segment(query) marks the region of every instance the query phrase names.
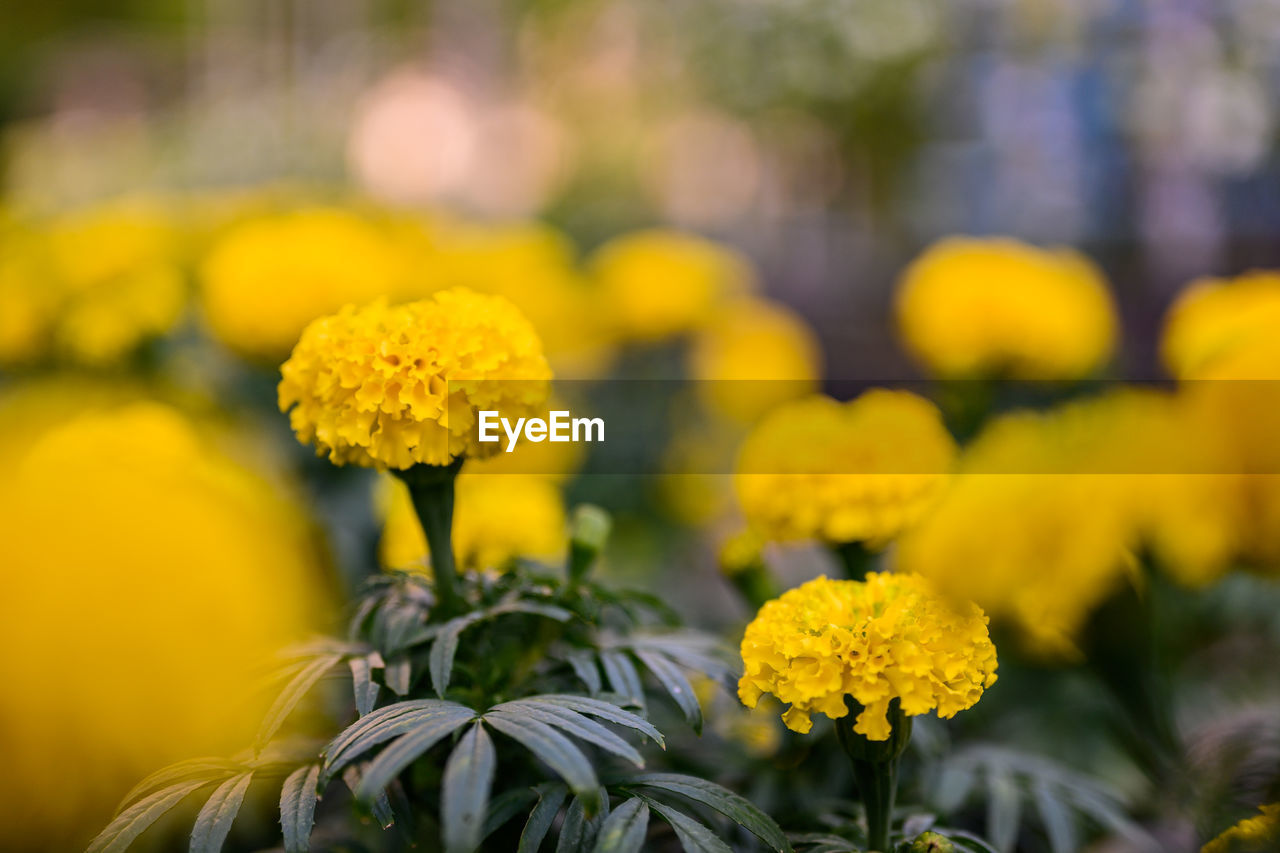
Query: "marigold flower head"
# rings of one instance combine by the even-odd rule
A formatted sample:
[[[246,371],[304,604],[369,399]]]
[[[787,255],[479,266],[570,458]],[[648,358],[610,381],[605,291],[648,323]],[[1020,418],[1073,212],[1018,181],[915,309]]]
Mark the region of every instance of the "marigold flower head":
[[[567,520],[561,493],[556,485],[545,478],[526,474],[463,473],[457,478],[452,540],[458,569],[488,570],[501,568],[514,558],[520,557],[551,562],[564,554]],[[405,484],[397,479],[388,478],[385,522],[381,543],[382,562],[391,569],[421,569],[429,563],[429,553],[425,537]]]
[[[956,449],[934,404],[909,392],[874,389],[846,404],[818,395],[784,404],[762,420],[742,444],[733,481],[747,521],[769,540],[784,541],[812,538],[835,543],[861,541],[876,546],[885,544],[917,521],[934,502],[947,481]]]
[[[668,230],[655,229],[635,232],[614,239],[600,248],[589,261],[592,274],[602,290],[605,302],[619,331],[624,335],[640,341],[657,341],[698,328],[712,318],[716,308],[725,298],[749,291],[753,286],[753,276],[748,262],[734,251],[698,237]]]
[[[204,319],[216,338],[242,354],[273,361],[287,354],[308,322],[351,303],[362,304],[384,296],[394,298],[407,272],[407,260],[397,242],[374,222],[341,208],[313,207],[252,219],[233,226],[218,238],[200,267],[200,292]]]
[[[1242,820],[1202,847],[1201,853],[1264,853],[1275,850],[1280,844],[1280,802],[1259,807],[1262,814]]]
[[[954,377],[1001,375],[1022,379],[1047,380],[1079,378],[1101,366],[1111,355],[1118,330],[1114,307],[1101,273],[1083,255],[1068,249],[1044,250],[1009,239],[948,238],[930,247],[905,270],[897,296],[897,321],[906,346],[921,363],[939,375]]]
[[[915,716],[934,710],[945,719],[974,705],[996,680],[996,650],[989,637],[986,616],[975,604],[953,602],[936,594],[930,584],[919,576],[872,572],[862,581],[815,579],[765,604],[746,630],[740,649],[746,670],[739,683],[739,699],[752,708],[766,692],[791,706],[783,715],[784,724],[801,734],[811,730],[811,713],[820,712],[835,720],[848,714],[845,696],[850,696],[863,707],[853,729],[871,740],[884,741],[892,734],[887,714],[891,702],[897,699],[904,714]]]
[[[1192,283],[1179,297],[1167,315],[1161,342],[1161,353],[1168,370],[1179,379],[1209,378],[1230,367],[1231,359],[1242,349],[1274,340],[1276,329],[1280,329],[1280,272],[1254,271],[1233,279],[1204,278]],[[1280,378],[1276,375],[1249,378]],[[1237,376],[1217,378],[1247,378]]]
[[[744,297],[724,306],[695,338],[689,355],[691,376],[699,381],[698,390],[711,410],[737,421],[749,424],[782,402],[814,392],[821,369],[821,355],[816,336],[803,320],[784,306],[760,298]]]
[[[349,306],[309,324],[282,370],[278,399],[300,441],[313,443],[335,463],[404,470],[414,464],[444,465],[463,455],[482,457],[497,452],[499,443],[478,443],[475,427],[478,410],[494,410],[511,419],[527,415],[547,398],[550,374],[539,339],[528,322],[507,300],[460,288],[437,293],[430,299],[392,307],[381,301],[362,307]]]

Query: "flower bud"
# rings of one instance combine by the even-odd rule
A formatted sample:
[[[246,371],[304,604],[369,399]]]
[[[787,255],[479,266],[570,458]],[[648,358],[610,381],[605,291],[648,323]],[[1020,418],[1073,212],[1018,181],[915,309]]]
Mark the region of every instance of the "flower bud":
[[[570,525],[570,550],[569,573],[571,582],[579,582],[586,574],[603,550],[611,531],[612,521],[610,515],[600,507],[589,504],[583,504],[575,508]]]
[[[908,849],[909,853],[955,853],[957,848],[953,842],[936,832],[926,831],[917,837]]]

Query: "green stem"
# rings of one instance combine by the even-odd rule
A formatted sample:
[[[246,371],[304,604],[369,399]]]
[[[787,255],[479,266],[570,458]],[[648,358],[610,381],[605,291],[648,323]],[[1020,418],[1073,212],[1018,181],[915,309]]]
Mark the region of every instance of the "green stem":
[[[451,539],[456,477],[464,460],[460,457],[447,466],[415,465],[408,469],[395,472],[408,486],[412,502],[426,538],[438,602],[433,617],[437,615],[446,618],[461,611],[461,601],[456,584],[456,566]]]
[[[889,737],[882,741],[871,740],[854,730],[856,718],[864,708],[851,697],[846,695],[847,715],[836,721],[837,736],[850,761],[867,822],[869,850],[886,852],[890,850],[889,844],[897,786],[899,761],[910,739],[912,726],[911,718],[902,713],[899,701],[895,699],[891,702],[887,714],[892,729]]]

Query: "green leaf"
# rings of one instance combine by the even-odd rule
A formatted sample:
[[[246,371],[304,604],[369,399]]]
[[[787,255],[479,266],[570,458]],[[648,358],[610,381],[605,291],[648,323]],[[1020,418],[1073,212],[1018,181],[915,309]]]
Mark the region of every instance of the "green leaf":
[[[587,848],[592,835],[591,828],[582,800],[575,796],[566,811],[565,817],[561,825],[555,853],[580,853]]]
[[[791,847],[782,831],[770,817],[743,797],[717,784],[695,777],[680,774],[650,773],[631,777],[625,781],[626,787],[648,787],[672,793],[705,805],[719,812],[751,832],[776,851],[790,851]]]
[[[280,798],[280,816],[286,853],[307,853],[319,794],[320,764],[308,764],[298,768],[287,777],[282,786]]]
[[[205,779],[175,784],[157,791],[139,800],[116,816],[112,821],[88,846],[86,853],[122,853],[150,826],[187,796],[208,783]]]
[[[125,795],[116,811],[117,815],[137,800],[160,789],[169,787],[178,783],[190,781],[213,782],[225,779],[245,769],[241,763],[221,758],[208,757],[185,760],[165,767],[144,778]]]
[[[470,853],[479,846],[496,764],[496,757],[492,741],[484,729],[483,722],[477,721],[462,738],[449,756],[443,773],[441,806],[442,836],[446,853]]]
[[[589,812],[594,812],[599,806],[599,784],[592,765],[583,753],[567,738],[548,725],[528,717],[521,717],[502,711],[494,711],[485,715],[485,721],[498,731],[517,741],[558,774],[587,806]]]
[[[661,733],[642,717],[604,700],[569,694],[545,694],[528,698],[521,701],[545,703],[568,708],[575,711],[597,717],[640,732],[650,738],[665,750],[665,741]]]
[[[454,705],[417,722],[412,729],[395,740],[372,760],[362,774],[359,784],[355,791],[357,799],[369,802],[406,767],[432,747],[477,716],[473,710],[459,705]]]
[[[639,707],[644,708],[644,699],[643,686],[638,672],[632,660],[626,653],[615,650],[602,650],[599,656],[605,675],[614,691],[625,697],[632,703]]]
[[[649,808],[641,798],[633,797],[614,810],[604,822],[599,832],[594,849],[595,853],[639,853],[645,841],[649,818]]]
[[[732,853],[731,848],[710,829],[697,820],[670,806],[648,797],[643,797],[649,806],[670,824],[686,853]]]
[[[476,716],[473,710],[457,703],[431,699],[399,702],[377,710],[359,719],[336,737],[323,751],[325,778],[329,778],[344,766],[376,745],[406,733],[418,726],[438,717],[458,717],[465,721]]]
[[[682,711],[687,721],[697,734],[702,734],[703,718],[701,708],[691,685],[678,666],[668,658],[653,651],[637,650],[635,654],[655,676]]]
[[[1021,793],[1010,769],[1004,764],[993,764],[988,766],[988,787],[990,794],[987,811],[987,830],[993,846],[1003,853],[1012,850],[1017,838],[1021,815]]]
[[[410,690],[412,673],[410,661],[407,655],[400,654],[387,661],[384,670],[384,681],[388,688],[399,696],[405,696]]]
[[[442,697],[448,688],[461,632],[471,625],[483,619],[486,614],[482,612],[474,612],[453,619],[443,624],[430,651],[429,660],[429,672],[433,688],[438,696]]]
[[[394,813],[391,807],[389,797],[385,788],[378,790],[372,801],[356,799],[365,807],[384,830],[393,825],[395,821]],[[359,790],[363,776],[362,768],[353,765],[346,768],[343,772],[343,780],[354,794]]]
[[[190,853],[219,853],[229,833],[252,779],[253,772],[245,772],[229,779],[216,788],[199,812],[190,835]]]
[[[559,729],[582,740],[592,743],[631,762],[638,767],[643,767],[644,761],[638,751],[623,739],[602,725],[573,710],[553,704],[518,700],[497,706],[490,710],[503,710],[513,713],[530,715],[535,719]]]
[[[481,839],[487,838],[517,815],[525,810],[539,795],[538,791],[542,786],[536,788],[528,787],[511,789],[491,798],[485,820]]]
[[[1059,797],[1058,793],[1043,779],[1038,779],[1034,782],[1033,789],[1037,810],[1045,828],[1052,853],[1074,853],[1079,847],[1078,835],[1071,811]]]
[[[261,726],[256,739],[256,745],[260,748],[268,742],[309,691],[325,674],[342,660],[343,654],[333,653],[318,657],[300,668],[298,672],[290,681],[269,710]]]
[[[351,658],[348,662],[352,675],[354,699],[359,716],[364,716],[371,712],[376,703],[380,687],[372,679],[372,670],[386,667],[380,654],[376,651],[367,655]]]
[[[567,795],[567,791],[563,785],[554,784],[539,786],[539,801],[531,812],[519,839],[518,853],[536,853],[558,814]]]
[[[567,621],[573,616],[572,612],[566,609],[552,605],[526,601],[513,601],[497,605],[487,611],[487,615],[498,615],[508,613],[524,613],[541,616],[561,622]]]
[[[585,649],[573,649],[565,655],[565,659],[577,676],[584,684],[593,697],[603,689],[603,684],[595,653]]]

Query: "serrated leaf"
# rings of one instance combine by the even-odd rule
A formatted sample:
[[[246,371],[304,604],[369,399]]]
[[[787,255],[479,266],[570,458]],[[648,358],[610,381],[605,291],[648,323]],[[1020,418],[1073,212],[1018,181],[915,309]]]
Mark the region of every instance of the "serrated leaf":
[[[648,797],[643,797],[649,806],[670,824],[686,853],[732,853],[732,849],[710,829],[699,821],[670,806]]]
[[[457,703],[430,699],[396,703],[377,710],[359,719],[336,737],[323,751],[325,757],[324,770],[327,778],[374,746],[406,733],[437,716],[457,716],[465,720],[475,716],[475,711]]]
[[[598,655],[607,679],[614,691],[624,696],[632,703],[639,707],[644,708],[644,699],[643,686],[634,663],[626,653],[615,650],[604,650]]]
[[[517,853],[536,853],[554,822],[567,795],[566,787],[560,785],[539,786],[540,790],[538,803],[531,812],[520,837]]]
[[[387,661],[384,670],[384,681],[388,688],[392,690],[397,696],[405,696],[409,692],[411,685],[411,664],[408,656],[403,654],[394,657]]]
[[[394,825],[395,820],[389,797],[384,786],[372,798],[363,800],[357,799],[369,812],[384,830]],[[343,772],[343,780],[354,795],[360,788],[364,774],[360,767],[353,765],[346,768]]]
[[[589,693],[594,696],[602,690],[603,684],[595,653],[585,649],[573,649],[565,655],[565,659],[574,671],[576,676],[580,679],[587,688]]]
[[[791,851],[790,845],[780,827],[766,814],[743,797],[717,784],[695,777],[680,774],[652,773],[629,777],[625,783],[627,787],[647,787],[669,792],[703,804],[726,816],[755,835],[776,851]]]
[[[320,656],[303,666],[289,682],[270,708],[261,726],[256,739],[256,744],[259,748],[267,743],[275,734],[305,696],[322,677],[342,660],[342,654],[333,653]]]
[[[593,853],[639,853],[645,841],[649,819],[649,808],[643,800],[636,796],[627,800],[610,814],[600,828]]]
[[[307,853],[317,804],[320,769],[320,764],[310,764],[299,767],[286,778],[282,786],[280,798],[280,817],[286,853]]]
[[[485,721],[498,731],[517,741],[560,776],[587,806],[589,812],[594,812],[599,805],[598,781],[590,761],[569,739],[548,725],[528,717],[520,717],[501,711],[494,711],[485,715]]]
[[[556,849],[556,853],[580,853],[587,848],[589,836],[589,824],[581,798],[575,797],[570,803],[560,828]]]
[[[190,794],[209,783],[205,779],[180,783],[161,789],[139,800],[116,816],[111,822],[88,846],[85,853],[122,853],[152,824]]]
[[[252,780],[253,772],[245,772],[228,779],[215,789],[197,815],[190,837],[189,853],[220,853]]]
[[[630,744],[602,725],[573,710],[553,704],[518,700],[497,706],[493,710],[503,710],[514,713],[529,715],[568,734],[596,745],[640,767],[644,764],[643,758]]]
[[[457,617],[443,624],[431,648],[429,659],[429,672],[433,688],[438,696],[443,697],[451,679],[452,670],[461,632],[471,625],[481,620],[485,614],[478,612]]]
[[[501,793],[491,799],[485,819],[482,834],[482,840],[489,837],[494,832],[527,808],[529,804],[537,799],[538,795],[537,788],[516,788]]]
[[[496,756],[492,742],[482,722],[477,721],[461,739],[450,755],[443,772],[441,808],[442,836],[446,853],[470,853],[479,846],[496,764]]]
[[[460,705],[454,705],[417,722],[408,732],[402,735],[379,753],[364,770],[355,793],[357,799],[368,802],[380,792],[406,767],[435,745],[461,727],[475,718],[475,711]]]
[[[568,708],[577,712],[597,717],[638,731],[650,738],[665,750],[665,740],[660,732],[645,719],[612,703],[599,699],[569,694],[545,694],[528,698],[521,701],[545,703]]]
[[[701,707],[690,683],[678,666],[668,658],[650,650],[637,650],[635,654],[655,676],[682,711],[687,721],[697,734],[702,734],[703,720]]]
[[[1005,765],[993,764],[987,767],[988,778],[987,783],[990,794],[987,810],[987,833],[994,847],[1005,853],[1012,850],[1017,838],[1021,817],[1021,793],[1012,774]]]
[[[244,769],[244,765],[239,762],[221,758],[209,757],[190,759],[167,766],[149,775],[139,782],[125,795],[116,811],[117,816],[135,801],[162,788],[166,788],[181,782],[198,780],[206,783],[220,781],[234,775]]]
[[[1079,847],[1078,836],[1073,816],[1069,808],[1063,804],[1058,795],[1044,779],[1038,779],[1034,782],[1033,790],[1037,811],[1044,826],[1052,853],[1074,853]]]
[[[376,703],[380,686],[372,680],[372,670],[384,666],[381,656],[377,651],[368,655],[352,658],[347,661],[352,675],[353,693],[358,715],[363,716],[371,712]]]

